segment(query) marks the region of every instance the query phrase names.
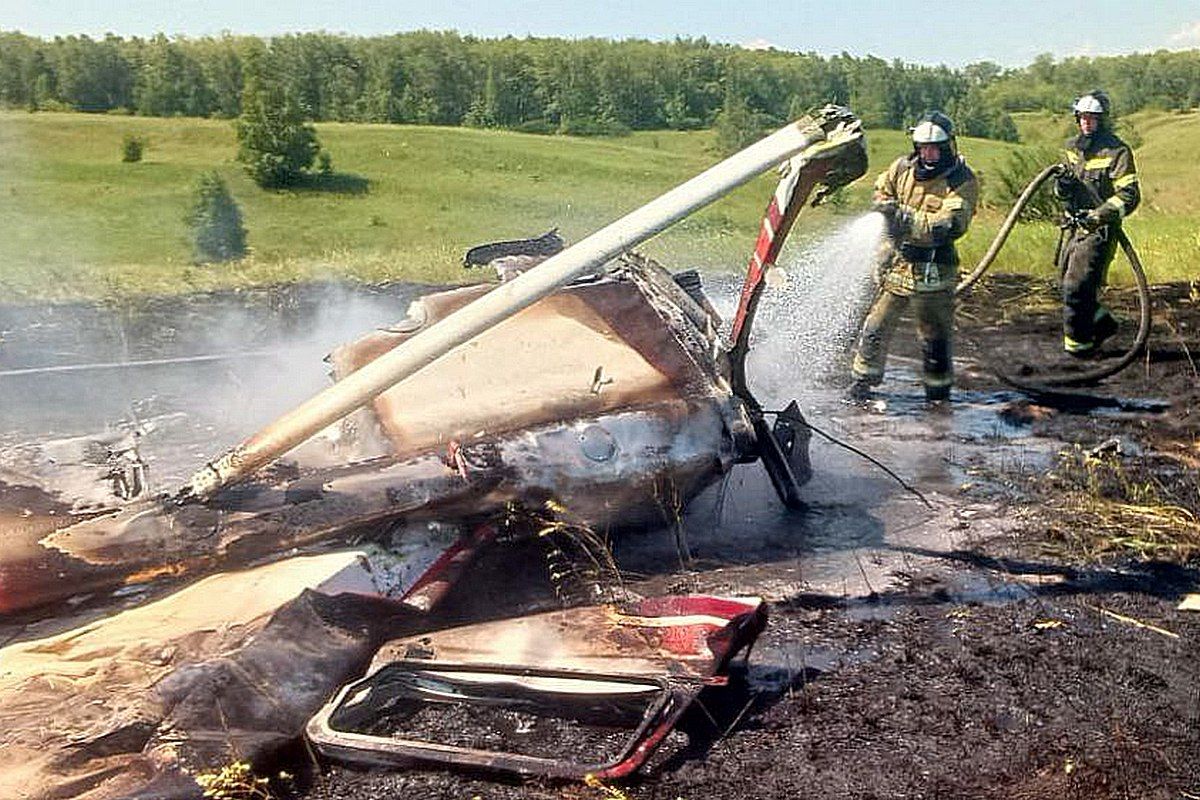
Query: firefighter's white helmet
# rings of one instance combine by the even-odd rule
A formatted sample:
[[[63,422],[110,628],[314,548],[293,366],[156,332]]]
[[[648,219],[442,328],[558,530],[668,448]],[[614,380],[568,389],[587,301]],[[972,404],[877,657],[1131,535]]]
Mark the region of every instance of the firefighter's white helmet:
[[[1095,89],[1077,98],[1073,104],[1072,109],[1077,119],[1083,113],[1095,114],[1106,120],[1111,112],[1111,101],[1107,93],[1100,89]]]
[[[1087,94],[1078,98],[1073,105],[1073,111],[1077,114],[1085,113],[1100,114],[1106,113],[1106,110],[1101,100],[1092,94]]]
[[[926,114],[911,131],[913,145],[934,144],[943,144],[951,141],[953,131],[950,119],[940,112],[933,111]]]

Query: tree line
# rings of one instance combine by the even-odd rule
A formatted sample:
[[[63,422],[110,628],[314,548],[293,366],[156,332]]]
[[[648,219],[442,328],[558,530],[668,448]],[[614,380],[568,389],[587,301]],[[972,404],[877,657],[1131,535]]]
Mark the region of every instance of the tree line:
[[[1104,57],[1075,57],[1057,61],[1049,54],[1040,55],[1028,66],[1018,70],[1001,71],[994,65],[973,65],[966,70],[986,68],[990,74],[983,79],[983,95],[987,103],[1007,111],[1066,110],[1076,96],[1097,88],[1105,89],[1112,98],[1117,115],[1148,109],[1165,110],[1187,110],[1200,106],[1200,50],[1176,51],[1161,50],[1156,52]]]
[[[312,120],[462,125],[554,133],[612,133],[635,129],[688,129],[710,127],[736,117],[739,126],[771,127],[828,101],[851,106],[868,126],[901,128],[932,107],[950,112],[963,134],[1015,140],[1017,134],[1008,111],[1047,108],[1062,110],[1073,95],[1101,84],[1109,89],[1123,112],[1151,105],[1169,108],[1190,107],[1200,101],[1200,55],[1198,51],[1056,61],[1045,55],[1026,68],[1007,71],[987,61],[954,70],[876,58],[746,49],[692,38],[668,42],[515,38],[481,39],[449,32],[420,31],[377,37],[309,33],[263,38],[231,35],[199,38],[67,36],[46,40],[13,32],[0,33],[0,104],[23,108],[234,118],[242,114],[247,85],[257,81],[276,86]]]
[[[780,124],[811,107],[831,102],[850,105],[872,126],[897,128],[913,122],[926,108],[942,108],[967,118],[964,133],[1001,138],[1015,137],[1010,119],[980,105],[978,94],[962,72],[879,59],[749,50],[696,38],[670,42],[542,39],[480,39],[451,32],[418,31],[377,38],[311,33],[273,37],[138,38],[70,36],[44,40],[14,32],[0,33],[0,103],[15,108],[235,118],[241,114],[246,84],[258,78],[283,88],[312,120],[464,125],[554,133],[611,133],[634,129],[693,129],[713,126],[723,110],[735,108],[762,126]]]

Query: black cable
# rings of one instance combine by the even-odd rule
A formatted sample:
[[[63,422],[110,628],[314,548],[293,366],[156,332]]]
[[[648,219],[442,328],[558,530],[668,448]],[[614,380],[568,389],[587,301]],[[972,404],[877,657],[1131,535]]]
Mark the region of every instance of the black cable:
[[[955,287],[955,296],[961,295],[983,276],[997,256],[1017,222],[1022,211],[1044,181],[1059,171],[1061,165],[1055,164],[1045,168],[1025,187],[1005,219],[988,249],[972,272]]]
[[[892,478],[907,491],[916,496],[927,508],[935,508],[921,492],[909,484],[895,472],[874,457],[855,447],[836,438],[813,425],[804,419],[789,417],[790,421],[796,421],[833,444],[843,448],[863,458],[879,468]],[[778,416],[783,412],[765,410],[761,413]]]

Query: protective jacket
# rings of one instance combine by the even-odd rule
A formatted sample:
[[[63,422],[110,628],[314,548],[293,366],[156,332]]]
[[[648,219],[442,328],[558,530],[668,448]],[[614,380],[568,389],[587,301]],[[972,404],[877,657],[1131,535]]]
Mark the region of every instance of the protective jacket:
[[[922,346],[922,379],[928,399],[948,399],[953,379],[952,353],[954,288],[956,284],[958,256],[953,242],[966,232],[978,201],[978,183],[964,160],[950,153],[933,166],[923,165],[915,154],[896,160],[875,182],[875,206],[888,217],[890,246],[882,256],[881,290],[864,322],[851,367],[856,383],[874,385],[882,381],[891,334],[905,309],[911,310]]]
[[[1140,201],[1140,189],[1132,152],[1128,146],[1106,127],[1091,135],[1079,135],[1065,142],[1064,167],[1075,180],[1059,180],[1054,189],[1070,214],[1075,215],[1088,211],[1097,206],[1090,193],[1082,184],[1086,184],[1094,190],[1102,202],[1099,208],[1104,224],[1116,223],[1135,210]]]
[[[895,204],[892,240],[895,251],[888,263],[884,263],[883,289],[901,295],[915,292],[944,291],[954,287],[959,259],[953,242],[966,233],[978,202],[978,182],[962,157],[955,157],[945,168],[930,170],[922,165],[915,154],[897,159],[876,181],[874,199],[877,204]]]
[[[1060,271],[1063,304],[1064,351],[1081,357],[1095,351],[1098,344],[1117,330],[1118,321],[1100,301],[1099,294],[1106,281],[1118,241],[1109,228],[1120,226],[1122,219],[1135,210],[1140,201],[1140,188],[1132,154],[1128,146],[1105,126],[1090,135],[1080,135],[1067,141],[1063,172],[1055,182],[1055,194],[1064,202],[1067,218],[1057,257]],[[1097,205],[1093,192],[1102,201]]]

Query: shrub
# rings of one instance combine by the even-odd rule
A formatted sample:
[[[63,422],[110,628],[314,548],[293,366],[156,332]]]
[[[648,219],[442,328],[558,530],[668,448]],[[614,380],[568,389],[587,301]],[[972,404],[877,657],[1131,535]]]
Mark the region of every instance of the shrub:
[[[141,137],[131,134],[125,134],[122,144],[122,161],[126,163],[135,163],[141,161],[146,145],[146,141]]]
[[[1057,150],[1047,147],[1014,150],[1003,165],[996,172],[996,190],[993,196],[987,197],[988,204],[999,207],[1007,213],[1031,180],[1047,166],[1059,161]],[[1030,199],[1020,216],[1020,220],[1054,220],[1061,209],[1061,205],[1052,194],[1053,179],[1048,179]]]
[[[515,131],[523,133],[547,135],[555,133],[558,127],[555,124],[544,119],[533,119],[514,125],[511,129]]]
[[[607,120],[599,120],[584,118],[562,118],[557,132],[564,135],[585,137],[596,136],[626,136],[630,134],[630,129],[620,122]]]
[[[262,188],[282,188],[299,183],[317,156],[320,146],[313,126],[305,122],[302,108],[280,87],[261,87],[250,83],[243,97],[243,115],[237,120],[236,129],[239,145],[238,160],[242,162],[252,179]]]
[[[215,172],[206,172],[199,177],[195,190],[193,206],[185,219],[193,234],[195,257],[198,263],[224,262],[240,258],[246,254],[246,232],[243,225],[241,212],[222,178]]]

